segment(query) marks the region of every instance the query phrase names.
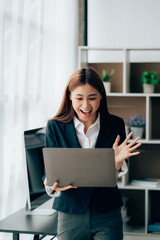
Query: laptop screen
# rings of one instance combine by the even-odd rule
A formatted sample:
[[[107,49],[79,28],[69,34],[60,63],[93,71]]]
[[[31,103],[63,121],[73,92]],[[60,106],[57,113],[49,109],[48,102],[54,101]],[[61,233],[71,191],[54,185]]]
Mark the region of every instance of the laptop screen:
[[[29,210],[35,209],[37,207],[41,205],[45,202],[49,200],[50,197],[48,196],[46,192],[43,184],[44,168],[42,149],[45,145],[45,128],[37,128],[39,129],[28,130],[24,132],[24,136],[25,154],[26,168],[26,172],[27,180],[26,178],[27,183],[28,199],[28,206]]]

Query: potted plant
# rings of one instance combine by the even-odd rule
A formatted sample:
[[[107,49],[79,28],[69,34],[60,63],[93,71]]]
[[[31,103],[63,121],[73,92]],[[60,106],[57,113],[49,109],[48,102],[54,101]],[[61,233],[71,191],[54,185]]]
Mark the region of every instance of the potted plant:
[[[110,84],[109,80],[113,75],[115,71],[113,68],[110,73],[111,74],[107,74],[106,70],[103,69],[102,74],[102,81],[103,81],[106,92],[107,93],[109,93],[111,90],[111,82]]]
[[[137,115],[133,115],[127,118],[126,121],[127,124],[131,131],[133,131],[133,133],[132,137],[135,138],[139,136],[140,137],[144,136],[143,135],[144,127],[146,123],[145,117],[143,115],[135,114]]]
[[[143,85],[143,92],[146,93],[153,93],[154,91],[155,85],[157,85],[159,81],[159,77],[158,77],[156,72],[150,72],[144,71],[142,74],[141,78],[141,82]]]

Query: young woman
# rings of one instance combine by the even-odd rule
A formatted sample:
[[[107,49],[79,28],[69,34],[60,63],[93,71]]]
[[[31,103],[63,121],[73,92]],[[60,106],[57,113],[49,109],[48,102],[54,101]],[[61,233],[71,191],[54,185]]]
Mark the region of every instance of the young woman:
[[[72,74],[66,86],[62,102],[58,112],[54,118],[48,121],[46,129],[46,147],[52,148],[114,148],[115,152],[115,164],[118,176],[127,171],[127,166],[125,161],[127,158],[140,153],[139,151],[132,151],[138,148],[141,144],[136,142],[140,139],[139,137],[127,144],[133,133],[130,133],[126,139],[125,132],[125,128],[123,120],[119,117],[112,115],[108,112],[106,94],[102,80],[96,71],[91,67],[79,69]],[[120,193],[117,186],[113,188],[83,188],[70,185],[63,187],[59,187],[57,182],[50,186],[47,185],[47,179],[44,183],[49,196],[56,196],[52,207],[58,211],[58,240],[106,240],[123,240],[123,235],[121,211],[122,201]]]

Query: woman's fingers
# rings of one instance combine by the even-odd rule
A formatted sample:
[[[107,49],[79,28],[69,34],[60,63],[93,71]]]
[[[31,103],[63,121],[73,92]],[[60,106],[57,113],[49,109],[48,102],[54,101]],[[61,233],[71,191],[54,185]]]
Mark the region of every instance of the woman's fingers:
[[[116,139],[113,145],[113,148],[117,147],[120,140],[120,136],[119,134],[116,138]]]
[[[139,143],[134,146],[130,148],[130,152],[134,151],[136,149],[142,145],[142,143]]]
[[[133,134],[133,132],[130,132],[127,136],[125,140],[124,141],[125,144],[127,144],[127,143],[130,139]]]
[[[133,156],[138,155],[140,154],[139,150],[138,152],[129,153],[129,157]]]
[[[59,191],[65,191],[72,188],[77,188],[77,187],[70,185],[63,187],[58,187],[54,190]]]
[[[139,137],[136,138],[131,142],[127,145],[130,147],[131,147],[141,138]]]
[[[73,188],[78,188],[76,186],[72,186],[71,184],[67,186],[62,187],[58,187],[58,182],[56,182],[52,185],[54,186],[48,186],[47,181],[47,179],[45,179],[43,183],[44,183],[44,185],[49,187],[52,191],[63,191]]]
[[[72,184],[62,187],[58,187],[58,182],[55,182],[52,187],[52,190],[55,191],[65,191],[72,188],[77,188],[77,187],[70,185]]]
[[[58,186],[58,182],[55,182],[52,187],[52,190],[55,191],[56,190]]]

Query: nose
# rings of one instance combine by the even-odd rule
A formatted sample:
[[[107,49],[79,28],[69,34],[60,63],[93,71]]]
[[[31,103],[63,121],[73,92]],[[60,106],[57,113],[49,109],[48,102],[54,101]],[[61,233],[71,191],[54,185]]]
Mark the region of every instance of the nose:
[[[90,110],[88,109],[90,106],[88,99],[84,99],[83,104],[82,105],[84,110]]]

